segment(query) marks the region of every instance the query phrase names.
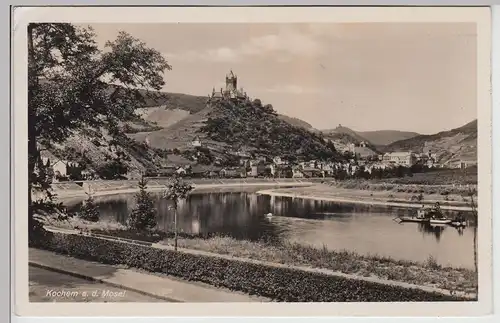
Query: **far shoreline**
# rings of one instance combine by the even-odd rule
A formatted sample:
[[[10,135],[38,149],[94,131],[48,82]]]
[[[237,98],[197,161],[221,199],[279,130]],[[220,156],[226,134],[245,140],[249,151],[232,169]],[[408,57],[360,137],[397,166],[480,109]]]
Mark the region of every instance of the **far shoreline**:
[[[269,189],[267,190],[261,190],[255,193],[259,195],[264,195],[280,197],[285,197],[305,199],[320,201],[325,201],[341,203],[352,204],[378,206],[399,207],[420,208],[421,204],[410,203],[406,203],[383,201],[365,200],[361,197],[358,199],[352,199],[341,197],[327,197],[313,196],[301,194],[293,194],[281,192],[278,192],[274,189]],[[471,207],[449,206],[443,205],[439,207],[444,210],[457,211],[472,211]]]
[[[193,193],[217,193],[246,192],[271,196],[296,198],[320,201],[325,201],[349,204],[380,206],[410,208],[420,208],[421,204],[388,201],[372,200],[362,196],[350,198],[339,196],[330,196],[308,195],[298,192],[293,194],[286,192],[280,192],[277,190],[284,189],[314,187],[316,183],[312,182],[268,182],[246,183],[239,182],[236,183],[192,184],[194,188]],[[86,198],[86,191],[82,186],[82,190],[71,190],[57,189],[53,191],[61,202],[72,203],[79,202]],[[122,194],[132,194],[138,192],[139,188],[128,188],[124,189],[105,189],[92,192],[92,197],[110,196]],[[441,205],[441,209],[453,211],[472,211],[469,206]],[[147,188],[147,192],[157,193],[165,190],[167,186],[161,185],[155,185]]]
[[[315,184],[311,182],[281,183],[277,182],[269,183],[263,182],[261,183],[235,183],[213,184],[193,184],[193,193],[197,193],[201,192],[205,193],[230,192],[257,192],[263,188],[273,187],[272,189],[286,188],[303,187],[313,186]],[[65,202],[73,200],[83,200],[86,196],[86,192],[83,188],[80,190],[54,190],[58,200]],[[93,197],[108,196],[123,194],[130,194],[139,192],[139,188],[127,188],[129,189],[113,190],[107,190],[97,191],[91,194]],[[151,186],[146,189],[149,192],[160,192],[165,190],[167,186]]]

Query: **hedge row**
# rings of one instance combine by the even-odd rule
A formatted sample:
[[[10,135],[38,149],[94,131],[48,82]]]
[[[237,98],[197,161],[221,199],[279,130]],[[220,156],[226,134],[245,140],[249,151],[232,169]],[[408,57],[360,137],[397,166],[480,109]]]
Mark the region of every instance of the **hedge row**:
[[[417,289],[410,289],[382,284],[331,276],[319,273],[312,273],[289,268],[281,268],[210,256],[192,254],[105,240],[89,236],[69,235],[58,233],[50,233],[39,239],[31,242],[31,246],[73,256],[79,258],[112,265],[121,264],[136,268],[140,268],[153,272],[163,273],[192,281],[197,281],[246,293],[270,298],[276,301],[297,302],[348,302],[441,301],[455,301],[466,300],[456,297],[428,292]]]

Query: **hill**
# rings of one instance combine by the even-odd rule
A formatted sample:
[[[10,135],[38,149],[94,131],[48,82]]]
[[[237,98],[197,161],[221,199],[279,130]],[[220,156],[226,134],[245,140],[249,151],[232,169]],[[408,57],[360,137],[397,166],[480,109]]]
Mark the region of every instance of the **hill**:
[[[406,151],[425,152],[430,151],[437,154],[438,160],[444,163],[451,161],[458,160],[477,161],[477,119],[461,127],[446,131],[430,135],[421,135],[392,143],[385,148],[385,151]]]
[[[366,139],[373,144],[377,146],[385,146],[397,141],[409,139],[420,135],[419,133],[413,132],[409,132],[394,130],[379,130],[377,131],[370,131],[356,132],[361,136]]]
[[[359,133],[345,126],[340,125],[334,129],[323,130],[321,131],[327,139],[332,140],[336,145],[338,147],[342,149],[347,149],[347,145],[352,143],[354,144],[358,144],[362,142],[365,142],[369,148],[375,152],[380,152],[380,147],[379,147],[363,136]]]
[[[355,140],[354,144],[355,143],[359,143],[363,141],[368,142],[369,142],[369,140],[361,135],[357,132],[347,127],[340,125],[334,129],[332,129],[322,130],[322,131],[324,135],[329,137],[330,138],[347,138],[345,139],[351,138]]]
[[[181,120],[191,114],[195,114],[206,108],[207,97],[176,93],[160,92],[149,92],[145,104],[145,108],[139,112],[142,118],[151,124],[159,126],[163,128],[167,127]],[[280,114],[278,114],[278,117],[287,122],[293,125],[307,129],[312,129],[313,127],[308,123],[300,119]]]
[[[237,100],[217,99],[210,103],[206,123],[199,131],[212,140],[229,144],[234,148],[247,150],[268,156],[283,156],[313,159],[339,158],[339,153],[337,153],[333,144],[325,139],[321,134],[317,134],[306,129],[289,123],[278,116],[271,104],[263,105],[260,100],[236,99]]]
[[[314,129],[311,124],[308,123],[300,119],[293,117],[285,116],[287,115],[278,114],[278,117],[284,121],[295,126],[304,128],[310,130],[314,130]]]
[[[229,150],[242,150],[270,157],[278,155],[286,155],[292,157],[316,158],[337,157],[338,155],[333,145],[329,143],[319,134],[314,133],[306,129],[307,125],[297,119],[279,116],[270,105],[263,106],[259,100],[250,101],[243,99],[217,99],[207,105],[205,109],[190,115],[175,123],[163,129],[147,133],[130,134],[129,136],[139,141],[143,141],[147,138],[151,147],[168,150],[189,150],[191,142],[197,137],[214,152],[218,153]]]

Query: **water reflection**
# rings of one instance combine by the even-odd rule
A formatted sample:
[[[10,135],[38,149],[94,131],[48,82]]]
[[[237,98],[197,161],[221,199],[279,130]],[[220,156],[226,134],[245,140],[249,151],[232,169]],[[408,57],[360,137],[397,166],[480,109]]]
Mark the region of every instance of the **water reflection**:
[[[417,223],[407,223],[399,224],[392,220],[398,216],[406,216],[415,211],[406,209],[329,202],[286,197],[274,197],[245,193],[206,193],[191,195],[188,200],[179,204],[178,213],[178,228],[182,232],[207,236],[215,233],[230,236],[237,239],[254,240],[265,239],[277,241],[285,240],[337,250],[343,249],[350,250],[363,254],[376,254],[401,259],[424,261],[431,255],[443,265],[473,267],[472,228],[468,227],[458,230],[452,227]],[[124,224],[131,210],[135,205],[134,194],[118,196],[97,197],[96,201],[100,208],[102,218],[114,219]],[[168,207],[172,204],[154,194],[159,217],[158,226],[160,230],[171,231],[174,225],[174,214]],[[79,205],[68,206],[69,211],[78,209]],[[264,214],[272,213],[273,217],[269,219]],[[448,212],[448,216],[453,217],[456,213]]]
[[[419,231],[424,233],[425,234],[433,235],[436,239],[439,242],[441,238],[442,234],[447,227],[446,225],[435,225],[428,223],[418,223],[418,227]]]

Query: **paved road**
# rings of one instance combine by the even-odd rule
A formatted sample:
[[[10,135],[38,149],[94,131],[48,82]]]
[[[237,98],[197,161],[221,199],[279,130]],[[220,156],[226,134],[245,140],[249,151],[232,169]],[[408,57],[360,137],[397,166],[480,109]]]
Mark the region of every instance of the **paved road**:
[[[154,298],[138,293],[110,286],[105,284],[93,282],[86,280],[63,274],[36,267],[29,266],[29,296],[30,302],[166,302],[165,300]]]

